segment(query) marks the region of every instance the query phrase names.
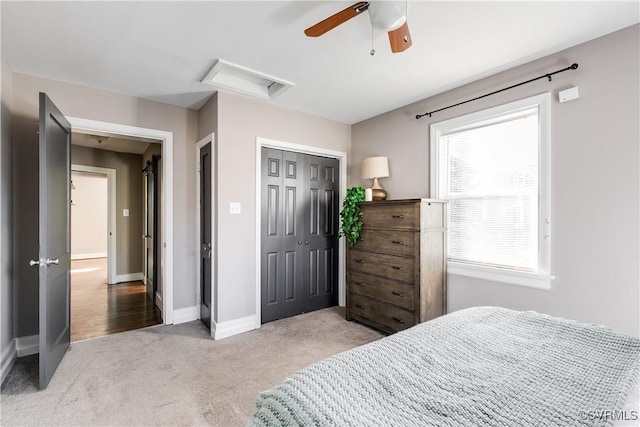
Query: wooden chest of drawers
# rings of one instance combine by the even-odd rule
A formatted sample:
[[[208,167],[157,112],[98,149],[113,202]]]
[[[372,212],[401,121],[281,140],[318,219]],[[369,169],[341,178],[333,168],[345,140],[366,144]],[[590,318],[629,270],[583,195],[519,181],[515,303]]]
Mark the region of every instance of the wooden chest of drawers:
[[[430,199],[409,199],[366,202],[360,203],[364,224],[359,242],[348,248],[347,267],[347,299],[346,320],[357,320],[389,333],[396,332],[446,313],[446,260],[445,256],[446,234],[446,202]]]

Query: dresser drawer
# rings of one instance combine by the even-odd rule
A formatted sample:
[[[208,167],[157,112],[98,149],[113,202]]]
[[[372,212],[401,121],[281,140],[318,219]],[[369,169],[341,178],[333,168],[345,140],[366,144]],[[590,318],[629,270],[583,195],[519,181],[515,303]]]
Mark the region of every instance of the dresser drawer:
[[[368,228],[383,228],[406,229],[419,229],[420,223],[419,218],[416,213],[416,204],[380,205],[376,205],[375,202],[364,202],[359,204],[362,214],[363,227]]]
[[[406,284],[354,271],[349,273],[348,282],[348,290],[350,294],[356,294],[370,297],[403,307],[410,310],[414,310],[414,296],[415,292],[414,285],[410,284]]]
[[[396,255],[411,256],[415,256],[415,244],[416,232],[412,231],[386,230],[372,230],[363,228],[361,232],[361,239],[354,246],[355,249]]]
[[[384,327],[384,329],[391,331],[399,331],[410,327],[415,324],[414,317],[414,313],[393,305],[382,302],[363,296],[355,294],[351,294],[349,298],[349,314],[357,319],[362,318],[378,324]]]
[[[350,271],[357,271],[375,275],[381,276],[408,283],[413,283],[415,279],[414,274],[414,258],[407,258],[398,256],[372,253],[355,250],[351,249],[349,253],[349,266]]]

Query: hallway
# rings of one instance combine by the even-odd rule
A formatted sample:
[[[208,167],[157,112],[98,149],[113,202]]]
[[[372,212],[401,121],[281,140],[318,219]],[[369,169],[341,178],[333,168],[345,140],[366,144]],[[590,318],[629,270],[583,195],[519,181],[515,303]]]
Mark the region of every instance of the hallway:
[[[113,285],[107,285],[107,258],[75,260],[71,262],[71,341],[73,342],[154,325],[163,323],[160,311],[147,297],[145,291],[145,285],[140,281],[130,282]]]

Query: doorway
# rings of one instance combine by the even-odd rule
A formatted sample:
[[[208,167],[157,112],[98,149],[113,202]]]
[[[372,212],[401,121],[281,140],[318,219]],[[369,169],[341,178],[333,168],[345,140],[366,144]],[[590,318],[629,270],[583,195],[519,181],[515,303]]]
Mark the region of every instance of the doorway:
[[[260,261],[260,318],[262,323],[336,305],[339,299],[339,280],[340,248],[337,233],[341,188],[340,159],[268,147],[262,147],[260,155],[261,162],[260,175],[261,210]]]
[[[144,262],[157,258],[158,246],[145,247],[143,232],[148,221],[153,232],[148,232],[157,238],[156,227],[157,207],[159,183],[151,181],[148,193],[145,178],[149,176],[149,167],[143,167],[146,162],[152,166],[151,176],[158,176],[160,147],[157,141],[123,138],[119,135],[102,133],[98,135],[73,132],[71,140],[72,175],[71,194],[71,342],[149,326],[161,323],[161,311],[156,304],[155,294],[162,295],[156,288],[160,282],[160,275],[147,273]],[[152,208],[147,217],[145,204],[148,198]]]
[[[160,302],[162,314],[162,323],[167,324],[173,324],[174,315],[173,308],[173,187],[173,133],[165,131],[74,117],[67,117],[74,132],[97,135],[104,134],[112,134],[131,139],[144,140],[153,140],[159,142],[161,146],[160,153],[163,160],[163,169],[160,179],[161,183],[159,209],[161,219],[159,223],[159,233],[162,239],[159,245],[159,269],[162,280],[162,298]]]

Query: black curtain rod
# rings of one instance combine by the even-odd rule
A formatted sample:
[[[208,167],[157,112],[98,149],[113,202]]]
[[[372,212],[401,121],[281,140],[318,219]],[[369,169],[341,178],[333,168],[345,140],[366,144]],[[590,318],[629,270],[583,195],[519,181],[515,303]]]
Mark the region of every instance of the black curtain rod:
[[[548,81],[552,81],[552,76],[559,73],[571,70],[574,70],[578,68],[578,63],[573,63],[572,65],[554,72],[545,74],[541,76],[501,89],[496,91],[461,102],[426,113],[416,115],[416,119],[420,119],[422,117],[427,116],[431,117],[432,114],[438,112],[454,107],[470,102],[478,100],[492,95],[524,85],[535,81],[544,78],[548,78]]]

